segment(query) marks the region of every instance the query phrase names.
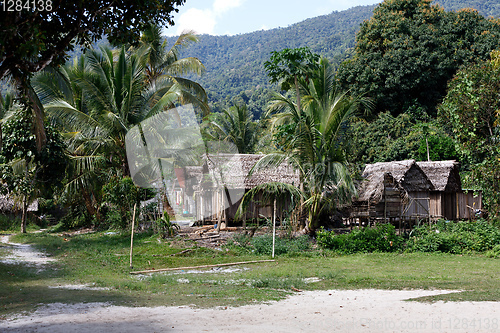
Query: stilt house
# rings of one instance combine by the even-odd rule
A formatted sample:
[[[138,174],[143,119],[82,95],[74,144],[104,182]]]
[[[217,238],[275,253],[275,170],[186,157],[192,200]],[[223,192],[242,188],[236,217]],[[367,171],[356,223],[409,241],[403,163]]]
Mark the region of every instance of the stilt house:
[[[403,161],[378,163],[367,165],[362,175],[363,179],[358,187],[358,198],[353,201],[350,216],[351,220],[356,219],[367,222],[379,220],[390,222],[399,221],[415,221],[424,219],[435,220],[441,218],[452,220],[475,218],[482,208],[481,191],[462,191],[458,162],[452,161],[418,162],[414,160]]]
[[[404,160],[406,161],[388,162],[371,164],[366,166],[362,176],[363,178],[358,187],[358,198],[354,200],[351,210],[350,219],[359,219],[359,222],[387,221],[415,220],[425,218],[429,218],[429,199],[430,192],[434,187],[431,182],[423,171],[414,160]]]
[[[254,154],[219,154],[207,156],[206,158],[199,184],[195,186],[196,220],[207,220],[216,221],[222,212],[222,221],[231,221],[234,217],[244,194],[255,186],[271,182],[281,182],[299,186],[299,176],[288,163],[284,163],[278,167],[255,172],[249,177],[249,173],[252,168],[263,156]],[[263,216],[271,218],[273,206],[260,200],[261,196],[257,195],[248,208],[245,219],[253,219]],[[285,201],[278,202],[277,211],[284,211],[288,209],[290,203]]]

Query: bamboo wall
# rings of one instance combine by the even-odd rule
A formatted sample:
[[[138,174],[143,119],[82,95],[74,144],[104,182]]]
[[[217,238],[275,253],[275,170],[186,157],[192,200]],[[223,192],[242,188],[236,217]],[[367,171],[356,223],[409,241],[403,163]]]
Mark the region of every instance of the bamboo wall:
[[[482,193],[479,191],[476,192],[472,191],[468,191],[467,193],[463,192],[450,193],[442,192],[432,192],[430,196],[430,207],[431,219],[436,220],[442,218],[449,220],[472,219],[477,218],[475,210],[482,210]]]
[[[474,191],[467,191],[467,193],[463,192],[459,193],[456,193],[456,201],[457,219],[472,219],[476,218],[475,210],[482,210],[482,192],[478,190],[475,194]]]
[[[217,221],[221,212],[222,203],[222,191],[206,191],[203,195],[198,191],[195,196],[196,210],[196,221],[200,221],[204,218],[205,221]],[[262,203],[262,194],[260,193],[254,196],[254,200],[250,202],[246,213],[242,219],[249,220],[263,217],[272,218],[273,214],[273,204]],[[241,199],[235,202],[222,213],[221,221],[233,221],[241,201]],[[291,204],[290,200],[279,200],[277,203],[277,218],[280,219],[291,209]],[[241,198],[242,194],[230,193],[231,198]],[[226,206],[228,203],[226,200]],[[241,192],[242,190],[237,190]]]

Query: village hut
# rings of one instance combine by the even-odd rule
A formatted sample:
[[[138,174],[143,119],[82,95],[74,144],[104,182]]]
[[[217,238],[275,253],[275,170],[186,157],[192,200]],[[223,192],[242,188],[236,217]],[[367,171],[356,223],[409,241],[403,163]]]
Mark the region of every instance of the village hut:
[[[434,188],[431,182],[426,175],[414,160],[404,160],[406,161],[384,162],[366,165],[365,169],[362,175],[362,180],[358,187],[358,196],[353,202],[350,214],[350,218],[351,222],[355,219],[362,223],[364,222],[369,223],[373,221],[395,222],[396,221],[413,221],[424,218],[429,218],[429,194]]]
[[[434,190],[430,191],[430,215],[433,220],[442,218],[450,220],[467,219],[475,217],[476,211],[481,211],[482,207],[482,202],[481,191],[463,191],[459,171],[459,162],[452,160],[450,161],[439,161],[417,162],[418,166],[422,169],[434,186]]]
[[[264,155],[250,154],[215,154],[205,156],[205,162],[203,168],[203,176],[198,186],[195,187],[196,214],[197,220],[207,220],[216,221],[221,219],[227,222],[233,220],[237,210],[245,193],[256,186],[272,182],[280,182],[298,186],[300,181],[298,174],[286,161],[276,168],[270,168],[258,171],[249,176],[250,171]],[[272,205],[262,200],[262,195],[256,195],[253,202],[249,205],[243,219],[255,219],[263,216],[268,218],[272,217],[273,209]],[[278,203],[277,211],[286,211],[290,203],[285,200]]]
[[[0,195],[0,213],[5,214],[14,214],[22,211],[22,203],[16,202],[11,196],[7,195]],[[30,203],[27,209],[28,212],[33,212],[38,211],[38,200],[34,200],[34,201]]]

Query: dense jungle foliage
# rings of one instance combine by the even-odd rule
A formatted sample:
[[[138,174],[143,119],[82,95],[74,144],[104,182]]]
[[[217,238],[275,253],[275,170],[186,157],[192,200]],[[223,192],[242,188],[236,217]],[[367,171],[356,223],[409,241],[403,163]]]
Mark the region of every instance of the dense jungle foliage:
[[[229,142],[241,153],[267,153],[259,167],[277,165],[287,159],[298,172],[304,188],[273,186],[283,192],[292,193],[306,210],[308,223],[301,226],[314,231],[328,213],[347,203],[356,195],[355,182],[365,164],[406,159],[427,160],[459,160],[461,164],[464,188],[484,190],[484,203],[492,216],[500,215],[499,129],[500,117],[497,97],[500,93],[500,19],[486,18],[481,13],[500,13],[498,6],[488,1],[444,1],[442,5],[479,6],[480,12],[470,9],[447,11],[428,0],[387,0],[376,6],[358,7],[307,20],[288,27],[234,36],[199,36],[189,33],[164,41],[160,27],[149,27],[135,46],[123,45],[112,48],[103,40],[99,46],[78,55],[64,67],[50,68],[33,76],[29,93],[32,105],[45,112],[43,121],[23,108],[9,92],[0,97],[0,129],[4,140],[1,154],[3,191],[13,193],[22,200],[40,198],[67,208],[63,227],[126,227],[132,219],[131,211],[139,202],[154,197],[154,191],[141,191],[133,184],[124,139],[130,129],[165,109],[186,104],[193,104],[205,140]],[[50,154],[38,148],[38,129],[44,122]],[[43,189],[48,184],[55,192],[27,190],[31,187]],[[324,177],[321,167],[332,166],[333,172]],[[144,213],[142,219],[157,219]],[[20,114],[26,118],[16,122]]]

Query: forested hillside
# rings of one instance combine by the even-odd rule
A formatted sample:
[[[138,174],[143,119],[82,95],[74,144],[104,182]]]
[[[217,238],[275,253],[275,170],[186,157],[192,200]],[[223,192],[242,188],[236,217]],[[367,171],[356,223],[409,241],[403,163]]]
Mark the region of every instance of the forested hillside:
[[[190,46],[182,55],[198,57],[205,65],[207,70],[201,79],[197,79],[206,89],[211,101],[228,101],[239,95],[248,105],[251,110],[255,112],[257,108],[263,107],[263,98],[270,85],[264,69],[263,63],[268,60],[271,51],[305,46],[309,46],[313,52],[324,55],[338,63],[343,60],[348,52],[355,44],[355,34],[361,22],[369,18],[375,6],[361,6],[340,12],[334,12],[330,14],[303,21],[287,27],[232,36],[219,36],[201,35],[199,43]]]
[[[350,56],[355,43],[355,36],[362,22],[370,18],[376,5],[355,7],[344,11],[336,12],[303,21],[287,27],[232,36],[221,36],[201,35],[199,43],[191,45],[182,55],[198,57],[205,65],[207,70],[203,77],[195,79],[207,90],[213,111],[230,105],[232,100],[246,103],[251,111],[258,117],[265,106],[270,85],[262,64],[269,59],[270,51],[307,46],[314,52],[326,56],[336,65]],[[495,0],[439,0],[434,3],[438,3],[448,10],[455,10],[463,8],[475,8],[484,16],[500,17],[500,4]],[[171,38],[171,43],[176,39]]]
[[[458,10],[464,8],[473,8],[478,10],[480,14],[486,17],[500,17],[500,3],[496,0],[436,0],[433,2],[443,6],[447,10]]]

